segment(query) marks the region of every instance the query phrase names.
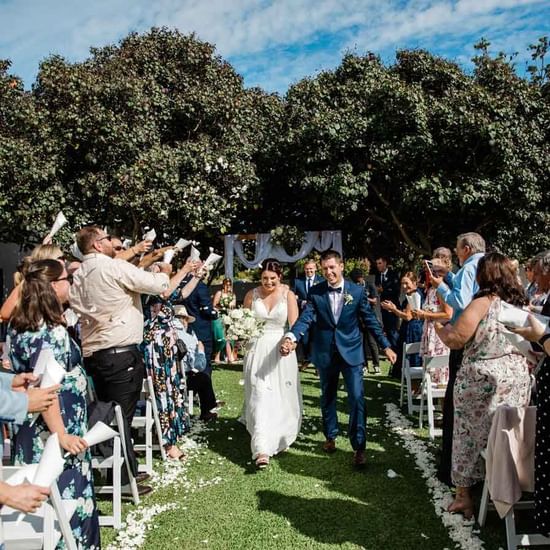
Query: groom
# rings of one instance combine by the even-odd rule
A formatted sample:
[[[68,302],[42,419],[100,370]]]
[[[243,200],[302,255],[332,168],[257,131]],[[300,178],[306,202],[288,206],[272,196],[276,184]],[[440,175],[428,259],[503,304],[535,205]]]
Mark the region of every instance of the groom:
[[[366,462],[364,451],[366,444],[365,411],[363,377],[364,354],[363,349],[363,339],[359,321],[363,322],[365,327],[372,332],[388,359],[394,364],[396,356],[384,334],[381,326],[369,303],[363,288],[343,279],[344,266],[341,255],[332,249],[321,254],[321,268],[326,281],[311,288],[307,306],[281,344],[280,353],[284,356],[294,350],[299,340],[310,332],[311,358],[319,372],[321,388],[321,407],[323,422],[323,429],[326,439],[323,449],[328,453],[336,451],[335,440],[338,433],[336,406],[339,375],[342,373],[347,389],[349,410],[349,435],[354,453],[353,464],[357,467],[363,467]]]

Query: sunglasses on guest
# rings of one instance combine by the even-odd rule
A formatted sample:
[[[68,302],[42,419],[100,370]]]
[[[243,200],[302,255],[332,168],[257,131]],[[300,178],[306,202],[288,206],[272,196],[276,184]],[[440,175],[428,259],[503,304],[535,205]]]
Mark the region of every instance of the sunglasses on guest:
[[[72,285],[74,280],[73,274],[69,274],[65,277],[54,280],[57,281],[62,281],[66,280],[70,285]]]
[[[111,242],[113,237],[110,235],[106,235],[100,238],[96,239],[96,242],[99,242],[106,239]]]

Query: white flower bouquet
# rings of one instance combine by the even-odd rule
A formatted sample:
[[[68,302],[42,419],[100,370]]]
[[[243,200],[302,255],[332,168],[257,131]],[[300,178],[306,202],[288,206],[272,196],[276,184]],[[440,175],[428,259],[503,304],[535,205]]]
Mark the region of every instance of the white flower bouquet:
[[[225,327],[227,339],[243,342],[247,342],[252,339],[259,337],[263,331],[264,322],[258,320],[250,309],[241,307],[230,311],[221,318]]]

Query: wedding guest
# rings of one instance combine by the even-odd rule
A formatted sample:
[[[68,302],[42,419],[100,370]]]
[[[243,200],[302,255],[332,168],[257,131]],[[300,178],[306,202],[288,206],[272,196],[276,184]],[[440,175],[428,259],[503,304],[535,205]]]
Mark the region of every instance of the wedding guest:
[[[527,278],[530,283],[526,290],[529,301],[528,309],[534,313],[542,313],[542,309],[548,298],[549,294],[548,290],[544,290],[544,287],[540,288],[536,280],[535,271],[535,257],[528,262],[526,266],[526,274]]]
[[[213,348],[212,320],[218,318],[218,312],[214,309],[207,285],[201,280],[192,293],[182,301],[190,315],[196,319],[193,328],[197,337],[202,343],[204,347],[207,364],[205,373],[211,376],[212,369],[211,363]],[[173,302],[178,304],[178,301]]]
[[[92,377],[98,398],[102,401],[114,401],[120,404],[126,423],[126,429],[129,431],[139,397],[145,372],[142,354],[138,346],[142,343],[144,322],[140,294],[159,294],[169,289],[169,279],[167,273],[148,273],[123,260],[113,259],[111,236],[98,226],[89,226],[81,229],[77,235],[77,245],[84,255],[82,265],[74,275],[74,283],[70,292],[70,305],[81,317],[81,333],[84,361],[87,372]],[[131,446],[128,450],[129,463],[133,473],[137,476],[137,460]],[[129,483],[126,468],[122,468],[121,473],[124,485]],[[139,494],[151,493],[151,487],[140,485]],[[148,476],[138,476],[138,480]]]
[[[304,271],[303,276],[297,277],[294,281],[292,290],[297,298],[299,313],[303,311],[306,305],[309,292],[312,287],[324,281],[324,278],[317,273],[317,262],[313,259],[306,259],[303,268]],[[299,363],[300,370],[306,370],[310,362],[309,338],[306,333],[296,349],[296,353]]]
[[[438,264],[438,270],[442,272],[433,276],[433,284],[436,285],[437,291],[442,300],[454,310],[450,323],[455,324],[464,310],[472,300],[474,295],[479,289],[476,280],[477,265],[485,252],[485,242],[481,235],[473,232],[458,235],[455,250],[461,269],[455,274],[442,263]],[[454,382],[462,361],[463,350],[459,348],[453,348],[450,353],[449,362],[449,378],[444,399],[443,422],[442,428],[443,434],[440,461],[438,472],[439,479],[447,484],[451,485],[451,466],[452,444],[454,417],[453,400]]]
[[[427,268],[425,280],[427,287],[426,298],[422,309],[412,311],[413,317],[424,321],[423,333],[422,334],[420,354],[424,359],[440,356],[448,355],[450,352],[449,348],[441,341],[435,330],[434,321],[444,323],[450,320],[452,316],[452,308],[441,299],[437,293],[437,289],[428,269]],[[434,250],[432,261],[432,272],[438,275],[438,261],[442,262],[447,270],[451,270],[452,266],[452,253],[448,248],[440,247]],[[448,380],[448,376],[449,368],[446,366],[431,370],[432,382],[440,384],[446,384]]]
[[[424,322],[412,316],[413,308],[412,303],[416,303],[422,307],[424,300],[423,294],[417,285],[418,281],[417,275],[410,271],[405,273],[401,279],[401,287],[405,297],[399,308],[390,300],[381,301],[381,308],[385,311],[401,319],[401,324],[399,332],[397,359],[391,373],[395,378],[401,378],[401,373],[403,357],[403,344],[407,344],[421,341]],[[418,367],[422,365],[422,360],[419,353],[408,354],[408,358],[410,367]]]
[[[498,406],[526,407],[529,403],[531,386],[527,360],[505,337],[506,328],[497,321],[502,301],[522,307],[527,303],[523,290],[509,259],[498,253],[490,253],[479,260],[476,277],[479,289],[472,301],[453,325],[436,323],[436,330],[442,341],[452,349],[464,349],[462,364],[457,374],[454,389],[454,422],[451,479],[456,488],[456,498],[447,511],[463,513],[467,519],[473,516],[472,485],[484,480],[484,463],[480,453],[486,447],[494,412]]]
[[[381,301],[392,302],[396,307],[399,305],[400,285],[400,281],[398,273],[388,268],[389,260],[386,256],[381,256],[376,259],[376,264],[377,272],[375,276],[375,284]],[[381,313],[384,330],[393,350],[399,353],[398,344],[399,337],[398,324],[398,317],[388,310],[383,308]]]
[[[71,455],[66,461],[64,470],[57,482],[62,499],[77,500],[77,508],[70,521],[73,534],[80,548],[93,549],[100,548],[100,536],[98,515],[95,500],[90,453],[82,436],[87,432],[88,424],[86,398],[87,379],[83,368],[80,350],[65,328],[63,316],[63,304],[68,302],[71,279],[62,264],[55,260],[42,260],[33,263],[25,270],[18,303],[14,311],[9,329],[10,343],[9,356],[15,373],[31,372],[42,349],[46,347],[51,350],[56,360],[66,371],[59,397],[33,424],[29,418],[17,428],[14,443],[15,464],[39,463],[48,434],[57,433],[61,447]]]
[[[214,363],[219,363],[222,351],[225,353],[226,362],[231,363],[236,360],[233,349],[234,345],[231,341],[226,339],[223,322],[220,316],[225,315],[231,310],[236,307],[236,297],[233,291],[233,287],[231,279],[225,278],[222,283],[222,289],[216,292],[213,299],[213,306],[218,312],[218,317],[212,321],[213,336],[214,344]]]
[[[378,314],[378,295],[375,285],[365,279],[363,269],[355,268],[350,271],[350,279],[356,284],[363,287],[367,296],[367,298],[372,308],[376,312],[379,322],[381,320]],[[379,352],[378,345],[374,336],[371,331],[362,326],[362,329],[364,341],[364,348],[366,364],[366,370],[368,373],[368,359],[372,360],[374,374],[380,374]]]
[[[150,251],[153,245],[152,241],[144,240],[134,245],[124,248],[122,240],[118,237],[112,236],[112,242],[113,258],[124,260],[131,262],[138,261],[142,254],[146,254]]]
[[[215,409],[224,403],[217,401],[213,387],[211,377],[204,373],[206,366],[206,358],[204,352],[204,346],[197,338],[194,332],[189,328],[189,324],[194,323],[195,319],[187,313],[184,305],[177,305],[174,309],[174,313],[175,317],[174,322],[178,336],[185,345],[186,352],[182,360],[185,368],[188,391],[192,391],[199,396],[200,408],[201,412],[200,419],[207,422],[216,419],[218,415]]]
[[[22,270],[32,262],[40,260],[50,259],[57,260],[61,262],[65,262],[65,256],[62,250],[57,245],[49,244],[42,244],[35,247],[30,254],[23,260],[20,271],[16,272],[14,276],[14,287],[0,310],[0,320],[9,321],[13,312],[19,297],[20,288],[19,286],[22,279]]]

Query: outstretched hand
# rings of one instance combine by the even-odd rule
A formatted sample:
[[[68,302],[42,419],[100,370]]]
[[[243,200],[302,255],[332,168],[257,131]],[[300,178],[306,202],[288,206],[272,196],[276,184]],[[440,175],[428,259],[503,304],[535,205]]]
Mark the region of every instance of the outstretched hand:
[[[280,354],[283,356],[288,356],[291,352],[295,350],[297,344],[290,339],[291,338],[285,337],[287,338],[284,338],[280,346]]]

